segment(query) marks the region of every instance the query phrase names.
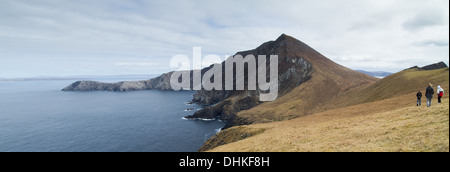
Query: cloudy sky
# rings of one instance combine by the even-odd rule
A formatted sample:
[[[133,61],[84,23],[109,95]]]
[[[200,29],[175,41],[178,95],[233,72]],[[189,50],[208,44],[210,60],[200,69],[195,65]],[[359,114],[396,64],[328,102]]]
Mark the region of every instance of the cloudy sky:
[[[353,69],[395,72],[416,65],[421,66],[442,61],[448,64],[449,50],[449,0],[443,0],[269,0],[214,0],[94,0],[0,0],[0,78],[44,76],[103,75],[134,74],[156,74],[170,71],[170,60],[174,55],[183,54],[192,56],[193,46],[202,47],[202,55],[215,54],[222,56],[232,55],[239,51],[252,49],[269,40],[274,40],[284,32],[306,43],[334,61]]]

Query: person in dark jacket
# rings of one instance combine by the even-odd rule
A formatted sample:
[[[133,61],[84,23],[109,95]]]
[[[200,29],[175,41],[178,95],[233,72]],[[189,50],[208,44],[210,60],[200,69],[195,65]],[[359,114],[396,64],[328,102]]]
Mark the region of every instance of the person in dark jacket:
[[[431,101],[433,97],[434,91],[433,87],[432,89],[432,85],[430,82],[429,85],[426,89],[426,95],[425,95],[427,99],[427,107],[430,107],[431,105]]]
[[[420,89],[416,95],[417,99],[417,106],[421,106],[421,102],[422,94],[420,91]]]

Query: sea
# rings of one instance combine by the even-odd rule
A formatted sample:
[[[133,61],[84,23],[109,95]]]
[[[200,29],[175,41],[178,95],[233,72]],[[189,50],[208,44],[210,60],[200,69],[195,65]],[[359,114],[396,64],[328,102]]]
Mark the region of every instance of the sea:
[[[184,116],[191,115],[202,106],[187,103],[193,97],[194,91],[163,91],[153,90],[122,92],[108,92],[104,91],[84,92],[63,92],[59,90],[76,81],[69,79],[47,80],[4,81],[0,81],[0,152],[196,152],[206,140],[218,132],[226,124],[217,120],[204,121],[200,120],[185,120]],[[140,78],[95,78],[104,82],[113,82],[125,80],[140,80]]]

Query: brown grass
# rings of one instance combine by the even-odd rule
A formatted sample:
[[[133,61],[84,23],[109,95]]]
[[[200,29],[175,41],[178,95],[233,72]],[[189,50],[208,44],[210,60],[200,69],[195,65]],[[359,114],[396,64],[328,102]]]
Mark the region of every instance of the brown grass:
[[[377,79],[351,70],[340,66],[329,66],[326,70],[320,69],[315,69],[312,78],[289,93],[272,102],[267,102],[245,111],[242,111],[237,115],[241,118],[250,123],[265,123],[286,120],[296,118],[301,116],[308,115],[323,111],[324,107],[338,97],[338,95],[347,91],[364,85],[372,84],[379,79]]]
[[[237,127],[233,127],[235,128],[228,129],[223,131],[220,136],[216,135],[209,139],[199,150],[200,151],[206,151],[214,148],[219,146],[235,142],[241,140],[245,139],[252,136],[263,133],[265,129],[261,128],[253,128]]]
[[[398,96],[405,97],[406,100],[416,101],[414,100],[415,94],[411,96],[407,97],[405,96],[409,93],[418,92],[416,91],[421,90],[422,94],[425,95],[425,90],[429,82],[434,84],[433,88],[436,89],[437,85],[441,85],[444,89],[449,87],[449,68],[442,69],[427,71],[420,71],[417,69],[411,69],[400,72],[387,77],[369,86],[365,87],[360,87],[356,89],[347,92],[339,96],[335,99],[332,102],[323,108],[327,109],[331,109],[349,106],[349,105],[353,105],[381,100]]]
[[[431,108],[415,106],[416,101],[415,94],[419,88],[425,95],[425,88],[429,82],[435,83],[434,88],[439,84],[447,91],[449,87],[449,68],[430,71],[408,70],[400,72],[375,83],[357,87],[346,87],[350,89],[329,100],[327,104],[319,104],[316,109],[308,109],[303,107],[310,105],[317,98],[306,99],[300,96],[312,96],[307,91],[317,92],[310,88],[322,87],[329,83],[319,75],[314,82],[308,82],[295,89],[292,93],[284,96],[272,103],[266,103],[247,111],[242,112],[238,115],[255,121],[266,122],[285,120],[285,121],[242,126],[238,129],[240,133],[248,131],[265,131],[260,134],[253,135],[242,140],[234,140],[225,145],[211,144],[212,151],[445,151],[449,152],[449,109],[448,94],[444,94],[444,103],[436,106],[437,98],[432,99],[434,104]],[[227,137],[220,132],[215,138],[216,142],[234,134],[228,131]],[[307,110],[313,115],[303,116]],[[421,102],[425,105],[425,97]],[[302,117],[293,119],[296,115]],[[338,82],[335,80],[330,84]]]
[[[216,148],[210,151],[218,152],[227,151],[242,151],[246,152],[263,151],[268,151],[273,152],[284,151],[444,151],[449,152],[449,113],[448,98],[444,99],[443,104],[433,106],[429,108],[425,106],[418,107],[414,106],[395,108],[391,110],[393,102],[403,101],[398,98],[393,98],[386,100],[353,106],[324,112],[287,121],[276,122],[267,124],[257,124],[244,127],[249,130],[264,129],[263,133],[252,137],[222,146]],[[380,107],[379,111],[373,110],[377,107]]]
[[[338,69],[342,72],[337,74],[327,70],[316,70],[311,80],[299,86],[289,93],[272,102],[268,102],[257,106],[251,109],[239,112],[237,116],[248,123],[266,123],[287,120],[328,110],[381,100],[398,96],[404,97],[408,101],[415,102],[415,95],[408,95],[409,93],[416,92],[420,89],[424,95],[429,82],[433,83],[435,89],[439,83],[444,89],[449,88],[449,68],[427,71],[420,71],[416,69],[405,70],[378,81],[359,75],[357,75],[353,72],[346,72],[346,69]],[[354,80],[360,80],[356,83]]]

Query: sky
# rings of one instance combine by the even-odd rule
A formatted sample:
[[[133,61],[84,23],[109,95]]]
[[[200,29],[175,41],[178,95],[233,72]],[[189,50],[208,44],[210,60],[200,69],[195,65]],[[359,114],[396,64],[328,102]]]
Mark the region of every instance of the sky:
[[[94,0],[0,0],[0,78],[48,76],[111,75],[140,74],[158,74],[175,70],[170,67],[170,59],[176,55],[193,56],[193,47],[201,47],[202,55],[214,54],[224,58],[239,51],[254,49],[263,43],[275,39],[283,33],[294,37],[309,45],[333,61],[352,69],[394,72],[417,65],[422,66],[443,61],[449,65],[449,0],[443,0],[244,0]]]

